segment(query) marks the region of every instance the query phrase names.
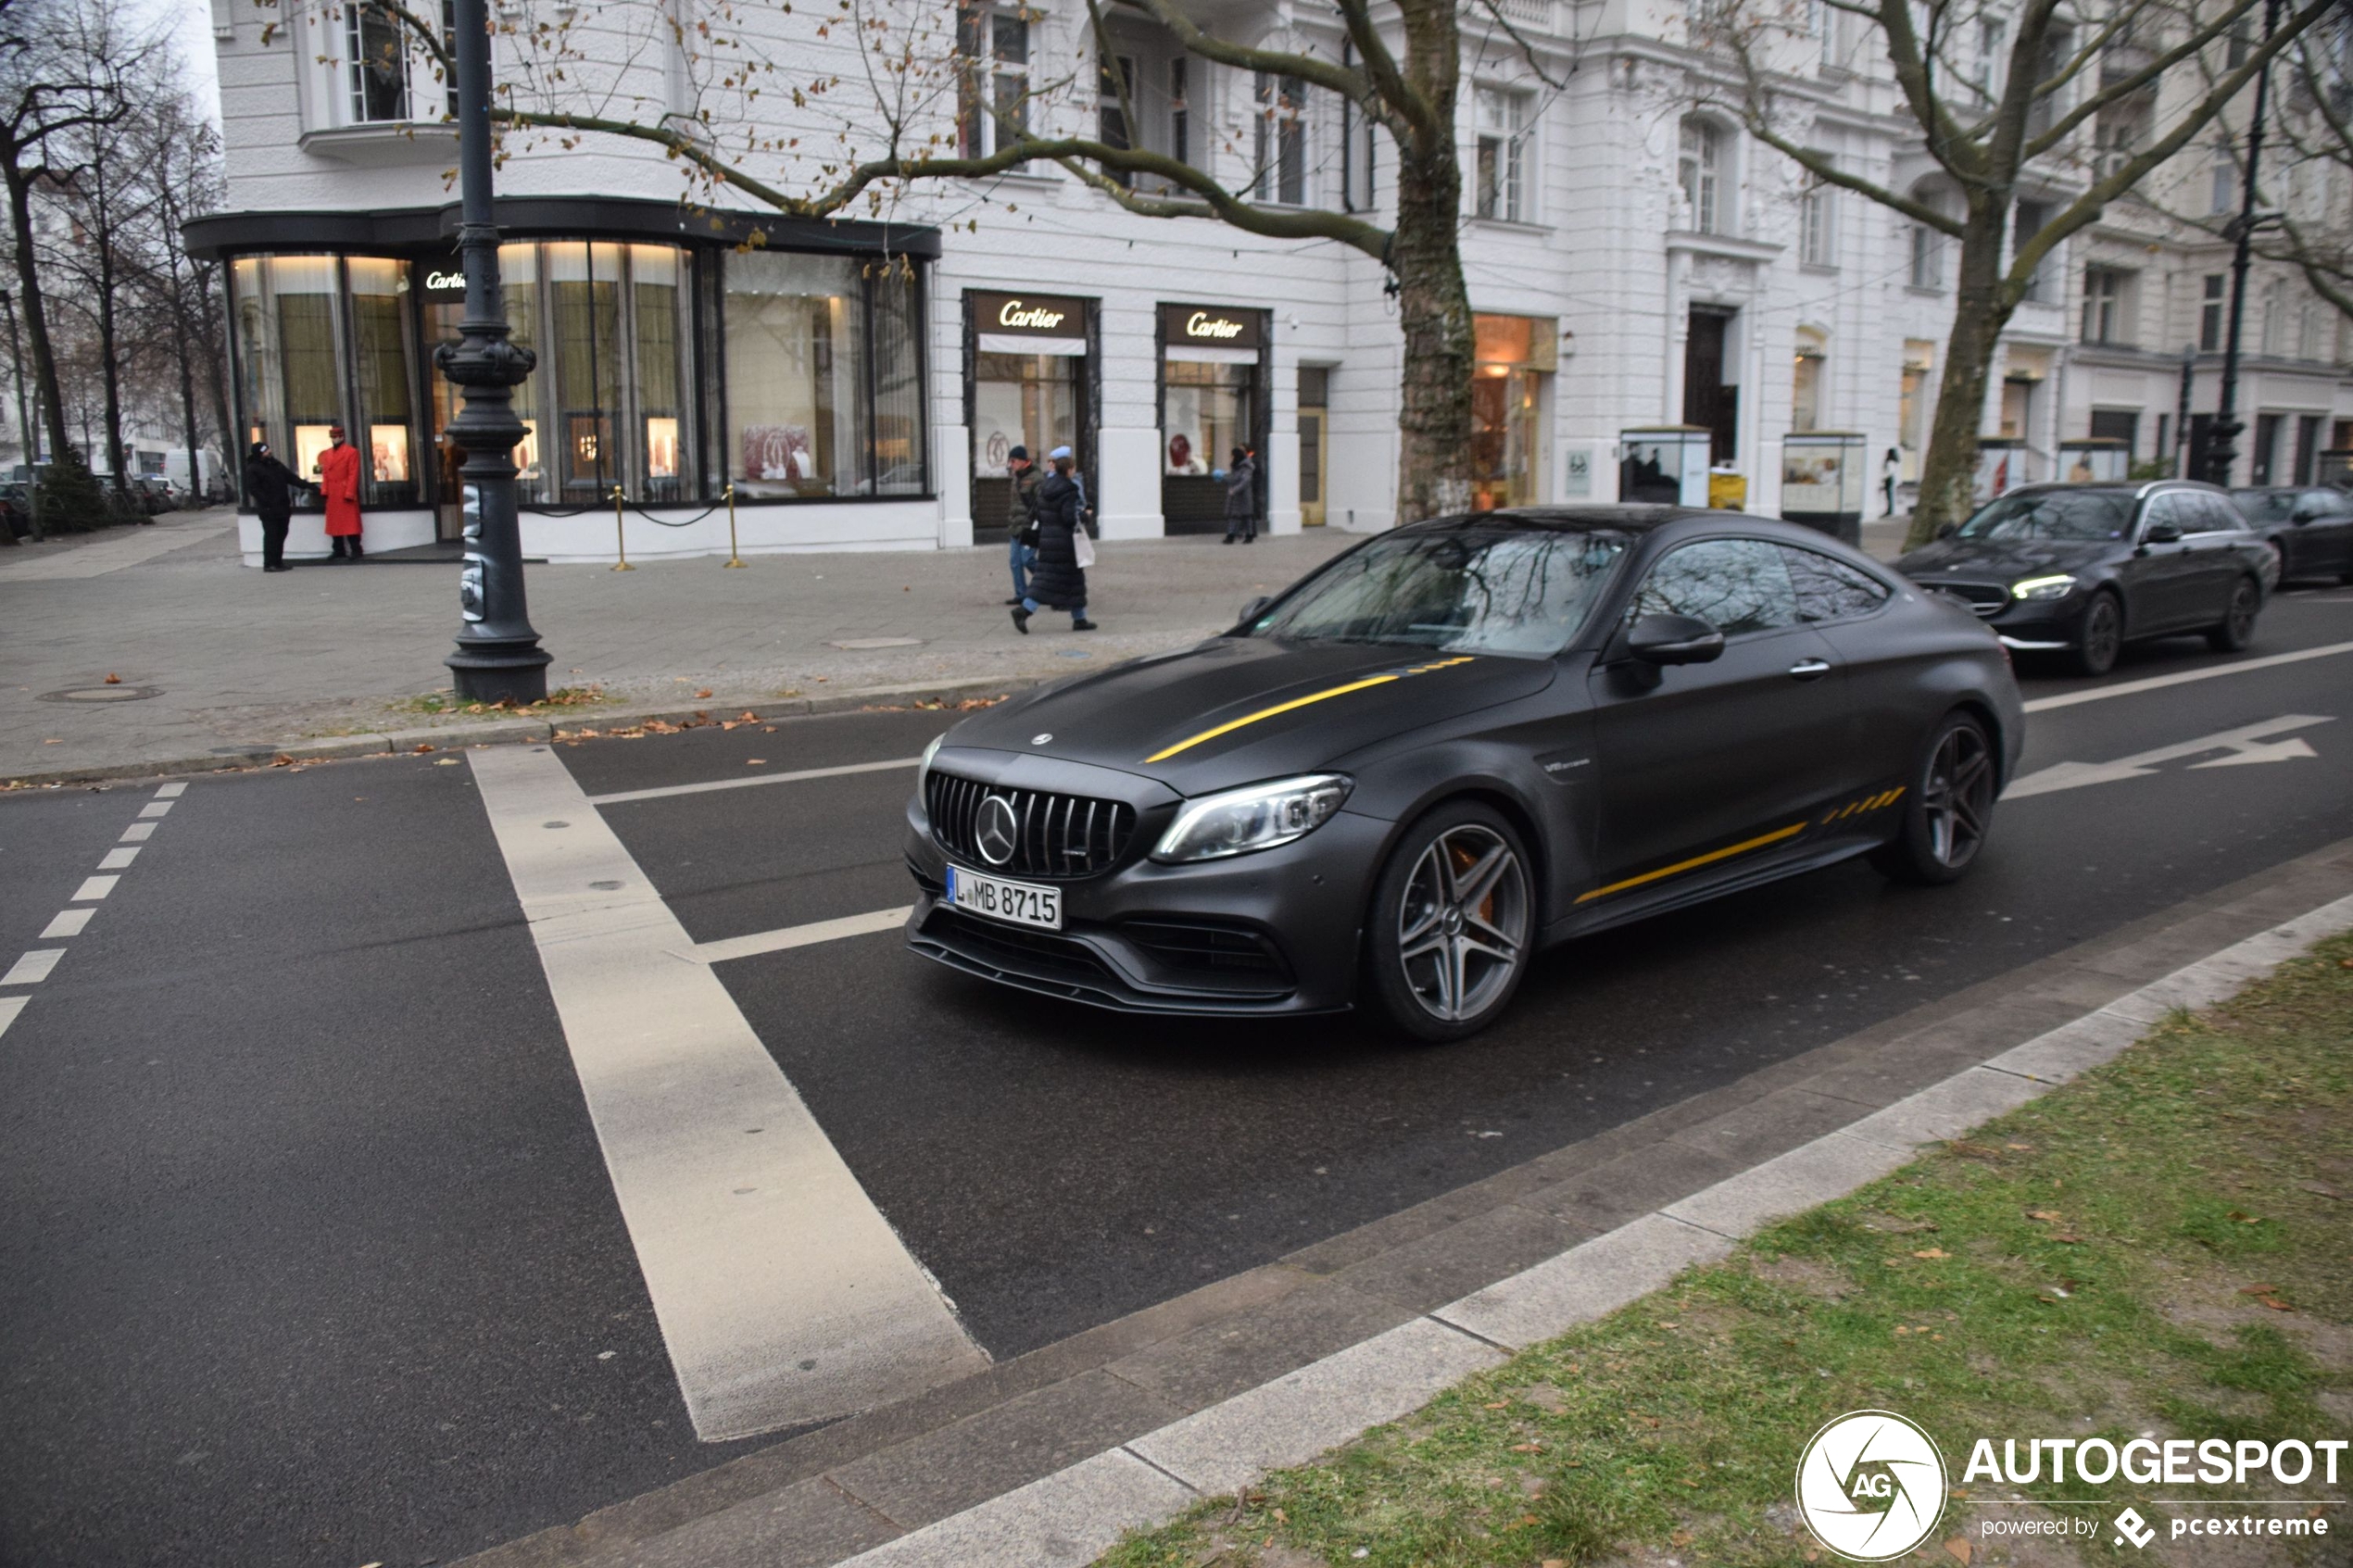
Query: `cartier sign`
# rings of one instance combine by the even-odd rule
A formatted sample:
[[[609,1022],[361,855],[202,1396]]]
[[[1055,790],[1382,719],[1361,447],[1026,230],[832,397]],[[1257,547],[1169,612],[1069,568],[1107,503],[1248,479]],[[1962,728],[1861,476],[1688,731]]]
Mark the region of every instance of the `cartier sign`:
[[[1191,305],[1163,305],[1161,308],[1164,339],[1169,345],[1254,349],[1263,345],[1265,313],[1261,310]]]
[[[465,279],[461,269],[455,264],[424,266],[420,271],[422,297],[429,302],[461,301],[465,294]]]
[[[1061,339],[1085,337],[1087,301],[1078,298],[1016,293],[972,293],[969,297],[976,332]]]

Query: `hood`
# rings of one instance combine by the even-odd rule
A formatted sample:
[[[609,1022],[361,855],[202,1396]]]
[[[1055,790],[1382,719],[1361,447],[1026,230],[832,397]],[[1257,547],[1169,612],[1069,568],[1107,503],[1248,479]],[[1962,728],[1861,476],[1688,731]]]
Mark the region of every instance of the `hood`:
[[[2057,540],[1974,540],[1956,538],[1937,542],[1904,556],[1895,564],[1897,571],[1917,580],[2011,581],[2031,575],[2082,570],[2130,547],[2124,540],[2080,541]]]
[[[1262,638],[1219,638],[1184,651],[1131,662],[1033,692],[967,719],[949,733],[948,746],[988,748],[1096,765],[1160,780],[1185,796],[1323,767],[1367,745],[1470,711],[1541,692],[1554,679],[1555,660],[1499,656],[1428,653],[1392,646],[1282,643]]]

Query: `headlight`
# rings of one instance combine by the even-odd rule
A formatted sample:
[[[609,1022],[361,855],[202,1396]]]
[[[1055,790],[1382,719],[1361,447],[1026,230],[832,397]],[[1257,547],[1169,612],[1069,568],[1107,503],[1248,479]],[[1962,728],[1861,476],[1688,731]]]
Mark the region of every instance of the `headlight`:
[[[2063,574],[2030,578],[2014,583],[2010,591],[2013,597],[2020,601],[2053,600],[2062,598],[2077,588],[2076,579],[2071,575]]]
[[[1239,855],[1285,844],[1303,836],[1337,813],[1353,788],[1353,780],[1342,774],[1319,774],[1290,778],[1207,796],[1187,804],[1153,849],[1151,859],[1177,863]]]
[[[935,737],[925,748],[920,757],[916,784],[916,793],[920,796],[923,792],[928,770],[946,737],[944,731],[940,735]]]

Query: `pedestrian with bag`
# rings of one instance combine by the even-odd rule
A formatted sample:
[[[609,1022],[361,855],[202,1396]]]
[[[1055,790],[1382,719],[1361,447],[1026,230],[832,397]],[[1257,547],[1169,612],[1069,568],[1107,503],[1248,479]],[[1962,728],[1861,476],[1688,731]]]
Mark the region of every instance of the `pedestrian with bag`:
[[[320,489],[326,506],[325,532],[329,537],[333,559],[364,559],[359,494],[360,459],[357,449],[346,444],[344,428],[333,424],[329,431],[331,445],[319,458]]]
[[[1238,446],[1231,449],[1231,465],[1222,478],[1226,489],[1225,510],[1227,529],[1223,543],[1233,544],[1239,536],[1244,544],[1253,542],[1256,533],[1256,465],[1245,449]]]
[[[1092,631],[1099,628],[1086,614],[1088,591],[1085,570],[1093,560],[1093,542],[1085,531],[1083,492],[1074,478],[1075,460],[1066,448],[1058,448],[1052,470],[1038,486],[1035,512],[1038,521],[1038,539],[1028,592],[1011,614],[1017,632],[1027,634],[1029,617],[1047,606],[1070,610],[1073,631]]]
[[[1026,445],[1014,445],[1008,454],[1007,470],[1012,488],[1007,516],[1008,558],[1014,596],[1005,601],[1007,605],[1019,607],[1027,596],[1029,568],[1035,558],[1036,521],[1034,515],[1036,495],[1043,476],[1034,469]]]
[[[262,533],[263,571],[275,572],[289,571],[283,557],[296,493],[304,486],[302,480],[272,455],[267,442],[254,442],[243,471],[245,493],[258,517]]]

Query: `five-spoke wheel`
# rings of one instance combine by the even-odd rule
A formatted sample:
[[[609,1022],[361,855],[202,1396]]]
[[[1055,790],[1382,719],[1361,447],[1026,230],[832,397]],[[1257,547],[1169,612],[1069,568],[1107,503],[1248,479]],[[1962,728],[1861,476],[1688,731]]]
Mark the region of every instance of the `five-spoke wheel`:
[[[1399,1029],[1428,1041],[1459,1038],[1479,1028],[1505,1006],[1525,970],[1532,938],[1534,901],[1525,854],[1511,823],[1485,805],[1466,800],[1440,807],[1414,825],[1399,843],[1376,886],[1369,935],[1367,987],[1370,998]]]
[[[1899,804],[1901,825],[1895,837],[1872,854],[1873,865],[1894,880],[1940,884],[1957,880],[1976,859],[1989,832],[1999,783],[1999,765],[1991,737],[1981,721],[1965,711],[1948,715],[1931,736],[1916,779]]]

